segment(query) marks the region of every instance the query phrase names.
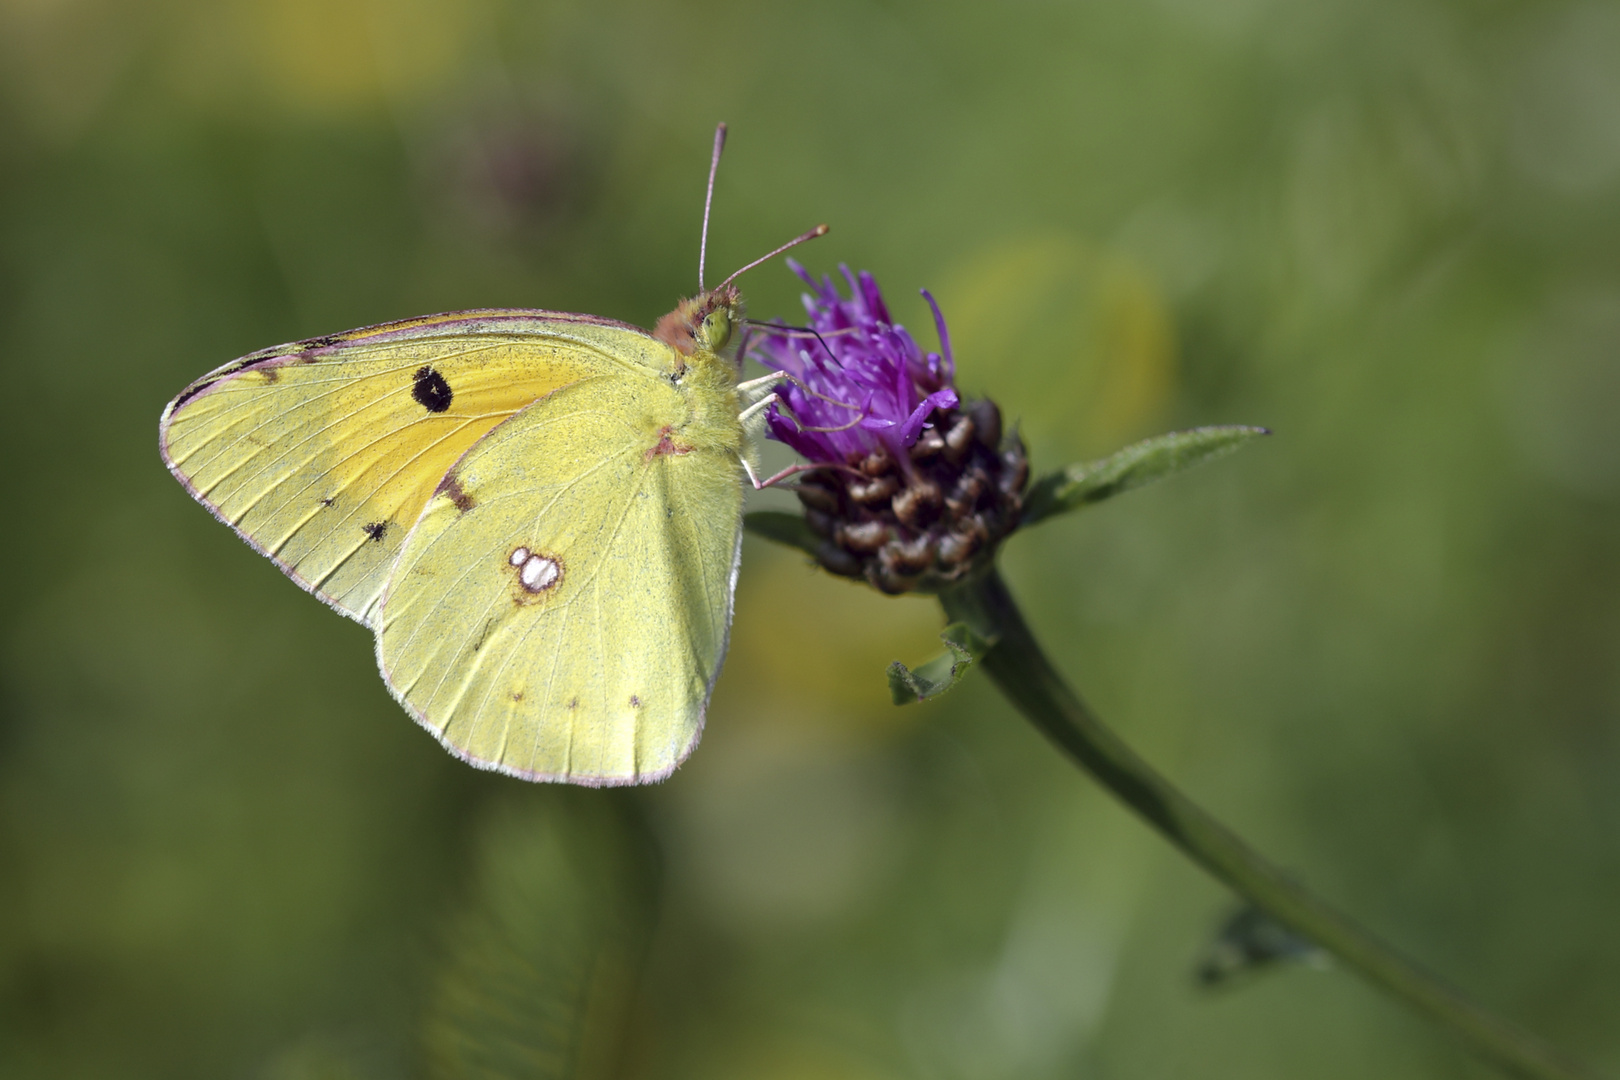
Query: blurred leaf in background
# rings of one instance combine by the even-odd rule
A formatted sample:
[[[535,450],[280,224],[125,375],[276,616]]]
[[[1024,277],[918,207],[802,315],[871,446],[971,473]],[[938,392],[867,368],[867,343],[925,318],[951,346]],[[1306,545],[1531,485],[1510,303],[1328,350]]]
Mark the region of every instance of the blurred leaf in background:
[[[501,809],[484,823],[469,891],[446,934],[446,956],[422,1022],[428,1076],[451,1078],[566,1077],[583,1079],[622,1075],[631,1052],[633,1011],[657,893],[655,856],[635,822],[624,819],[625,804],[590,798],[590,792],[555,788]]]
[[[695,757],[660,788],[557,796],[466,768],[411,724],[380,686],[368,634],[309,600],[189,500],[158,464],[154,425],[165,400],[205,370],[269,344],[432,311],[505,304],[583,311],[649,325],[694,284],[704,167],[714,122],[731,123],[709,264],[730,269],[822,219],[835,229],[804,261],[871,268],[921,340],[931,320],[908,288],[930,286],[952,324],[964,391],[992,393],[1027,440],[1037,474],[1168,429],[1252,422],[1278,434],[1244,456],[1043,526],[1007,546],[1004,571],[1045,643],[1102,713],[1182,786],[1302,878],[1480,998],[1612,1072],[1619,1071],[1620,631],[1620,16],[1603,1],[1175,0],[1058,5],[302,0],[0,0],[0,331],[8,505],[0,561],[0,1073],[30,1077],[415,1076],[481,917],[528,929],[499,891],[574,920],[584,851],[610,850],[596,820],[646,822],[663,868],[622,1073],[647,1078],[1431,1077],[1481,1075],[1428,1027],[1343,975],[1289,967],[1212,998],[1193,992],[1185,973],[1228,898],[1060,761],[972,672],[946,699],[894,709],[883,672],[939,653],[935,610],[818,576],[795,554],[747,542],[730,658]],[[798,284],[778,265],[744,280],[753,314],[796,316]]]

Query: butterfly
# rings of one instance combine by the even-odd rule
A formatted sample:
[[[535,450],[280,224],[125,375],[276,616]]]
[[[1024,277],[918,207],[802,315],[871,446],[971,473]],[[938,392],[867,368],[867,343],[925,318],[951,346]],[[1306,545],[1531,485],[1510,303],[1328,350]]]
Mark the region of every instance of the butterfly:
[[[700,252],[699,293],[662,318],[652,333],[611,319],[541,310],[491,309],[431,315],[278,346],[234,360],[190,384],[165,408],[159,424],[162,459],[188,492],[305,590],[375,631],[377,664],[394,698],[451,752],[476,766],[531,780],[609,786],[665,779],[695,747],[727,646],[741,546],[744,485],[761,486],[755,446],[773,377],[739,383],[741,356],[725,353],[744,314],[737,276],[827,228],[820,225],[707,290],[702,287],[709,209],[726,125],[716,130]]]

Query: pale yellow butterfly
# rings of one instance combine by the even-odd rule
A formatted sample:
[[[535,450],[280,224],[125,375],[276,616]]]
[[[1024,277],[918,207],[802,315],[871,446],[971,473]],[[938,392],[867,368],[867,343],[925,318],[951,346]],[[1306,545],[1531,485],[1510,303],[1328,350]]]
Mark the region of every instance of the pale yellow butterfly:
[[[711,290],[702,288],[709,208],[726,126],[718,126],[710,170],[697,294],[660,320],[654,333],[596,316],[518,309],[466,311],[402,321],[262,350],[221,367],[188,386],[163,412],[159,436],[164,460],[189,493],[305,589],[375,631],[378,665],[393,695],[452,752],[473,764],[528,779],[608,786],[664,779],[695,747],[727,644],[738,565],[745,477],[759,486],[751,444],[776,375],[738,385],[740,359],[723,354],[743,313],[735,278],[759,259]],[[820,225],[765,258],[827,231]]]

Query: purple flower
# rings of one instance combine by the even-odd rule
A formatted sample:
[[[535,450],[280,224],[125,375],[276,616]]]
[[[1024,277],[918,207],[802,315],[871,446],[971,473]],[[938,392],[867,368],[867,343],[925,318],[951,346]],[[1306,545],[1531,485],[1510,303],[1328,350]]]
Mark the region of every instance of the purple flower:
[[[761,363],[792,374],[804,385],[785,383],[776,390],[789,407],[770,406],[767,415],[769,437],[785,443],[811,462],[853,464],[882,447],[894,461],[904,461],[936,410],[949,410],[960,402],[951,384],[954,368],[945,321],[931,295],[922,291],[933,310],[941,351],[924,353],[904,327],[893,323],[879,288],[867,271],[853,276],[847,267],[839,267],[851,291],[846,300],[829,275],[819,282],[791,258],[787,264],[814,290],[802,297],[814,334],[792,330],[769,331],[757,347]]]
[[[782,402],[767,411],[768,434],[808,458],[809,468],[798,468],[794,489],[804,509],[804,525],[818,538],[813,555],[823,567],[839,575],[863,578],[884,592],[936,591],[962,579],[991,560],[1000,541],[1017,527],[1029,468],[1017,434],[1004,438],[999,408],[987,398],[963,404],[952,386],[954,367],[946,324],[931,296],[923,292],[933,310],[941,352],[924,352],[903,327],[894,324],[873,277],[841,268],[850,293],[846,299],[830,277],[818,281],[790,260],[789,265],[813,290],[803,298],[811,328],[767,327],[756,357],[794,377],[774,388]]]

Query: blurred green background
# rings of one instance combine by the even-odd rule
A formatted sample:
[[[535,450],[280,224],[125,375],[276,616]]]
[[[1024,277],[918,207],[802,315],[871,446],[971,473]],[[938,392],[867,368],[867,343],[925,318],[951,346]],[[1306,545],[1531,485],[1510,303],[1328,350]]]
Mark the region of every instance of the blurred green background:
[[[186,497],[157,459],[156,420],[165,401],[203,371],[272,343],[438,310],[507,305],[586,311],[648,325],[692,287],[711,127],[730,121],[709,264],[722,272],[823,219],[835,230],[801,255],[812,268],[870,267],[922,341],[932,336],[916,287],[931,287],[951,321],[965,390],[996,396],[1047,469],[1174,426],[1260,422],[1278,434],[1240,456],[1011,540],[1003,564],[1050,649],[1106,718],[1184,787],[1305,881],[1489,1004],[1613,1072],[1620,1068],[1620,11],[1614,4],[1365,0],[700,4],[653,0],[0,0],[0,350],[7,505],[0,546],[0,1076],[370,1078],[573,1074],[779,1080],[1490,1076],[1446,1040],[1346,974],[1293,968],[1208,994],[1190,972],[1231,898],[1070,768],[979,679],[927,708],[889,706],[883,668],[937,652],[931,602],[882,599],[752,539],[745,548],[732,650],[699,752],[669,783],[643,792],[538,788],[461,766],[401,714],[375,675],[370,635],[302,594]],[[796,283],[778,263],[745,280],[754,314],[795,314]]]

